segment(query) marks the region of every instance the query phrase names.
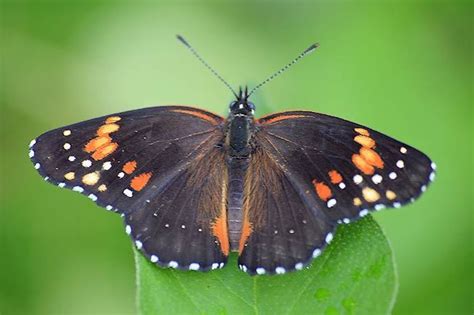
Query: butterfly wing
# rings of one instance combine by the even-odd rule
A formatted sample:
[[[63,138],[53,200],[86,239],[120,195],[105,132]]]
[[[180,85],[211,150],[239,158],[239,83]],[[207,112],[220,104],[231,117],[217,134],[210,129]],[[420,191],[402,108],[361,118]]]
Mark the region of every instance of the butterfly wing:
[[[273,161],[266,172],[268,177],[272,171],[280,174],[276,183],[272,181],[272,186],[278,189],[253,196],[248,195],[250,225],[256,226],[247,241],[246,249],[241,253],[240,263],[253,273],[258,269],[271,273],[290,269],[297,269],[306,263],[321,250],[327,240],[331,239],[334,226],[338,223],[346,223],[366,215],[372,210],[379,210],[386,207],[398,207],[412,201],[422,193],[435,175],[435,165],[426,155],[407,145],[366,127],[338,118],[312,112],[296,111],[271,115],[258,120],[255,141],[258,150],[262,151],[266,161]],[[270,221],[263,223],[251,218],[265,216],[266,220],[274,216],[280,216],[285,209],[288,213],[295,214],[303,209],[314,216],[313,220],[323,220],[311,233],[308,217],[301,217],[292,220],[285,218],[279,228],[286,231],[285,238],[279,239],[267,231],[274,222]],[[268,238],[274,251],[280,248],[282,241],[291,242],[298,234],[308,245],[305,255],[298,255],[287,245],[287,257],[266,253],[253,249],[259,246],[254,241],[264,236]],[[285,198],[294,203],[289,205]],[[283,198],[283,192],[290,195]],[[297,244],[296,248],[303,248]],[[292,261],[296,257],[298,262]]]
[[[131,234],[137,247],[155,263],[173,267],[205,270],[223,265],[227,256],[226,248],[228,241],[218,230],[216,223],[222,215],[226,184],[223,180],[226,171],[224,151],[219,147],[223,140],[223,119],[210,113],[189,107],[171,106],[150,108],[109,115],[50,131],[32,141],[29,154],[36,168],[45,179],[61,187],[69,188],[84,194],[101,206],[120,213],[125,217],[127,233]]]
[[[262,146],[258,146],[252,154],[244,182],[243,225],[243,232],[240,240],[239,257],[238,262],[241,269],[251,274],[265,274],[284,273],[291,270],[300,270],[314,257],[318,256],[327,243],[332,239],[332,234],[335,224],[322,212],[312,206],[314,197],[299,183],[295,181],[292,173],[287,170],[281,162],[269,154]]]

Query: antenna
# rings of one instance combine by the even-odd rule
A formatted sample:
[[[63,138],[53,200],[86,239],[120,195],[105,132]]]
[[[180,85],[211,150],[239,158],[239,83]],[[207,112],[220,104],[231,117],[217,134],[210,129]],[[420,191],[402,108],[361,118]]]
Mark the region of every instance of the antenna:
[[[196,51],[181,35],[177,35],[177,39],[186,46],[197,59],[201,61],[201,63],[205,66],[222,82],[230,89],[236,98],[240,97],[238,95],[230,85],[230,84],[225,81]]]
[[[274,73],[265,80],[253,88],[248,95],[248,97],[254,93],[255,91],[275,78],[292,66],[297,63],[297,62],[308,54],[313,52],[314,51],[319,47],[319,43],[314,43],[316,44],[313,44],[305,50],[298,56],[289,63],[282,68],[276,72]]]

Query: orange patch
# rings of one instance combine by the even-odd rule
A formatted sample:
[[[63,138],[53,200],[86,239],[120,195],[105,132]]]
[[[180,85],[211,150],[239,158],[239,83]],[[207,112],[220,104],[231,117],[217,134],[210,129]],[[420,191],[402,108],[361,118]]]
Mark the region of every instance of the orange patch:
[[[100,147],[91,155],[93,159],[97,161],[103,159],[112,153],[118,148],[118,144],[113,142]]]
[[[371,165],[381,169],[384,167],[384,163],[379,155],[373,150],[368,148],[362,147],[360,150],[360,156],[365,160]]]
[[[121,120],[121,117],[117,116],[110,116],[112,117],[108,117],[105,121],[106,124],[110,124]]]
[[[330,188],[325,184],[321,182],[316,182],[318,181],[314,180],[312,182],[318,195],[321,200],[326,201],[332,196],[332,192]]]
[[[148,173],[143,173],[136,176],[131,180],[130,185],[135,191],[139,191],[143,189],[147,184],[152,175],[152,173],[150,172]]]
[[[205,120],[210,122],[215,125],[218,124],[218,121],[213,117],[199,111],[188,110],[182,109],[175,109],[171,111],[175,112],[182,113],[194,116]]]
[[[97,131],[97,135],[100,137],[101,136],[107,135],[116,131],[119,130],[120,126],[116,124],[112,123],[110,124],[101,125]]]
[[[248,219],[249,218],[245,217],[243,222],[241,236],[239,243],[239,253],[240,255],[243,251],[247,240],[253,231],[251,224]]]
[[[137,166],[137,162],[135,160],[127,162],[123,165],[122,169],[126,174],[130,174],[134,172]]]
[[[107,135],[106,136],[98,137],[95,138],[91,140],[85,145],[84,150],[85,152],[90,153],[91,153],[98,149],[98,148],[111,142],[111,138]]]
[[[261,122],[265,124],[269,124],[284,120],[288,119],[299,118],[304,118],[308,116],[295,114],[293,115],[278,115],[270,119],[266,120],[265,121],[265,117],[258,120]]]
[[[342,181],[342,177],[340,173],[335,170],[330,170],[332,171],[328,172],[329,178],[330,176],[331,183],[336,184],[340,183]]]
[[[366,129],[362,128],[355,128],[354,130],[361,135],[369,137],[367,136],[370,136],[369,132]]]
[[[357,154],[353,154],[352,157],[352,161],[355,166],[366,175],[370,175],[374,173],[375,170],[373,166],[366,161],[361,155]]]
[[[218,240],[219,241],[222,253],[226,256],[228,256],[229,252],[229,242],[228,238],[227,219],[226,212],[223,212],[221,216],[216,219],[212,224],[212,228],[213,234]]]
[[[373,148],[375,145],[375,141],[371,138],[367,136],[359,135],[355,137],[354,136],[354,141],[358,143],[364,147],[371,148]]]

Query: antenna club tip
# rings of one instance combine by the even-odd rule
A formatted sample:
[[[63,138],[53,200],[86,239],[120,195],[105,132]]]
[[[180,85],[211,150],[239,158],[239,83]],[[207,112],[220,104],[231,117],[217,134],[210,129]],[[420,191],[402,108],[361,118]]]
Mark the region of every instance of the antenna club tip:
[[[189,47],[190,46],[188,42],[184,39],[185,38],[180,35],[178,34],[177,33],[176,38],[185,45]]]
[[[319,43],[315,43],[313,44],[309,47],[306,49],[305,53],[309,53],[312,52],[317,49],[320,45]]]

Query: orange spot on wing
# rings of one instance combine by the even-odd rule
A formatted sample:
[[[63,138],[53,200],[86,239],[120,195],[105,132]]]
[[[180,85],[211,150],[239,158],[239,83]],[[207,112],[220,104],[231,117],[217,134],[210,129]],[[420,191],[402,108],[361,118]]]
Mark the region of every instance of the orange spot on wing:
[[[121,120],[121,117],[117,116],[110,116],[112,117],[108,117],[105,121],[106,124],[110,124]]]
[[[211,227],[212,229],[213,235],[218,239],[221,249],[222,252],[226,257],[229,253],[229,243],[228,236],[227,221],[227,217],[226,212],[223,212],[220,217],[219,217],[213,222]]]
[[[190,110],[180,109],[175,109],[170,111],[181,113],[182,113],[194,116],[199,118],[210,122],[215,125],[219,123],[218,122],[215,118],[204,113],[199,111]]]
[[[110,124],[101,125],[97,131],[97,135],[100,137],[101,136],[107,135],[116,131],[119,130],[120,126],[116,124],[112,123]]]
[[[143,189],[146,186],[152,175],[152,173],[150,172],[148,173],[143,173],[136,176],[132,179],[130,185],[135,191],[139,191]]]
[[[332,192],[330,188],[325,184],[321,182],[316,182],[318,181],[314,180],[312,182],[318,195],[321,200],[326,201],[332,196]]]
[[[241,254],[245,246],[245,244],[247,240],[253,231],[252,226],[247,217],[245,217],[243,221],[241,236],[239,243],[239,254]]]
[[[289,115],[278,115],[272,118],[268,119],[267,119],[264,117],[258,120],[262,123],[265,124],[269,124],[284,120],[298,118],[304,118],[308,116],[295,114],[291,114]]]
[[[354,130],[358,133],[364,136],[368,136],[366,137],[370,136],[369,132],[366,129],[362,128],[355,128]]]
[[[354,136],[354,141],[358,143],[364,147],[371,148],[372,148],[376,145],[375,141],[371,138],[367,136],[359,135],[355,137]]]
[[[375,170],[373,166],[366,161],[361,155],[357,154],[353,154],[352,157],[352,161],[355,166],[366,175],[370,175],[374,173]]]
[[[134,172],[137,166],[137,162],[135,160],[127,162],[123,165],[122,169],[126,174],[130,174]]]
[[[371,165],[381,169],[384,167],[384,163],[379,154],[377,153],[373,150],[368,148],[362,147],[360,150],[360,156],[365,160]]]
[[[330,176],[331,183],[336,184],[340,183],[342,181],[342,177],[340,173],[339,172],[335,170],[330,170],[332,171],[328,172],[329,178]]]
[[[85,152],[90,153],[91,153],[98,149],[98,148],[111,142],[111,138],[107,135],[105,136],[97,137],[91,140],[85,145],[84,150]]]
[[[118,144],[113,142],[100,147],[91,155],[93,159],[97,161],[103,159],[112,153],[118,148]]]

